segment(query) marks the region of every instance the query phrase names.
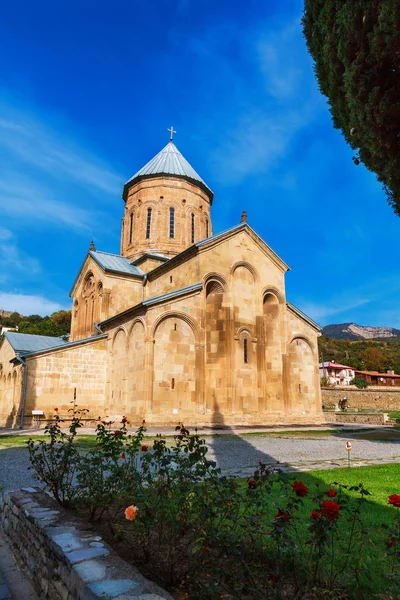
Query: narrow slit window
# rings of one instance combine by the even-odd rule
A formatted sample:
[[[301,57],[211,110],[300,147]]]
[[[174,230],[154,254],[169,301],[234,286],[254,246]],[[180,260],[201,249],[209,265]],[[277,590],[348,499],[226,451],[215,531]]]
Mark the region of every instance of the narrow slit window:
[[[299,393],[302,393],[302,386],[303,385],[299,384],[298,383]]]
[[[130,215],[129,233],[129,244],[133,243],[132,242],[133,230],[133,220],[134,216],[132,212]]]
[[[209,222],[207,218],[206,220],[206,238],[210,237],[209,236]]]
[[[243,341],[243,351],[244,363],[247,364],[248,362],[248,341],[246,337]]]
[[[150,208],[149,207],[147,211],[147,215],[146,234],[146,239],[148,239],[150,238],[151,228],[151,223],[152,209]]]
[[[194,243],[195,241],[195,217],[194,213],[192,213],[191,218],[191,242]]]
[[[172,378],[171,382],[171,386],[172,390],[175,389],[175,378]]]
[[[170,207],[170,212],[169,231],[169,236],[170,238],[174,238],[174,208],[172,207]]]

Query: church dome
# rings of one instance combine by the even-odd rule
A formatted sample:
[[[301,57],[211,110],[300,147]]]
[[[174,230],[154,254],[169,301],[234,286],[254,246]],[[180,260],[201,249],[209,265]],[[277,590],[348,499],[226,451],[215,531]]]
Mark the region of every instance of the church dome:
[[[212,202],[213,193],[207,185],[180,152],[171,140],[166,146],[143,167],[130,179],[124,184],[123,197],[126,200],[127,192],[132,185],[144,179],[162,176],[184,179],[196,185],[204,191]]]

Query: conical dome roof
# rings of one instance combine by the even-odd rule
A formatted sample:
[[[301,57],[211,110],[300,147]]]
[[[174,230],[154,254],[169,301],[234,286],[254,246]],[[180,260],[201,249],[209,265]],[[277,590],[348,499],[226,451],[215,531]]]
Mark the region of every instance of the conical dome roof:
[[[143,179],[150,178],[161,175],[175,177],[185,179],[197,185],[207,193],[212,201],[213,193],[210,189],[189,163],[183,156],[171,140],[162,150],[143,167],[130,179],[125,183],[123,197],[125,197],[127,190],[135,183]]]

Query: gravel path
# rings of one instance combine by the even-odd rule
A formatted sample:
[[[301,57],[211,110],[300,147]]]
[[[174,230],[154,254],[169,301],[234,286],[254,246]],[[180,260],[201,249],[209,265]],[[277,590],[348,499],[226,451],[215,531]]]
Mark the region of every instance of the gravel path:
[[[246,475],[252,472],[260,459],[266,463],[281,463],[284,468],[303,470],[332,468],[346,465],[347,455],[345,448],[345,439],[352,439],[353,449],[351,457],[353,466],[400,462],[400,441],[374,441],[357,439],[357,434],[345,434],[341,435],[313,437],[293,437],[280,434],[273,436],[251,435],[247,436],[233,435],[222,435],[210,436],[206,438],[210,451],[208,456],[215,459],[223,471],[233,474]],[[0,449],[0,485],[5,489],[13,489],[30,486],[37,484],[28,468],[29,464],[28,453],[25,448]]]

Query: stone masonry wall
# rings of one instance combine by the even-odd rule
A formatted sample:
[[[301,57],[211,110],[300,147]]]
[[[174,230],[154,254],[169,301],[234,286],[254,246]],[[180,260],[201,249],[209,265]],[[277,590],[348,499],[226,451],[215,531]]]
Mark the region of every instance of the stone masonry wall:
[[[334,389],[326,388],[322,389],[322,402],[325,407],[333,407],[336,403],[346,395],[348,399],[348,405],[350,409],[356,408],[361,409],[400,410],[400,388],[384,390],[380,387],[370,388],[363,390],[355,389],[352,387],[345,387],[338,389]]]
[[[147,600],[172,600],[171,596],[155,584],[147,580],[134,568],[121,559],[102,539],[93,532],[92,526],[82,520],[72,516],[56,504],[49,495],[34,487],[5,493],[0,500],[0,519],[3,530],[10,541],[17,559],[27,572],[41,599],[62,600],[93,600],[103,598]]]
[[[74,396],[74,387],[77,391],[76,404],[81,408],[89,409],[88,417],[97,418],[104,415],[105,405],[106,357],[106,342],[104,338],[88,342],[56,351],[27,358],[28,371],[24,425],[29,426],[32,419],[32,410],[43,410],[45,419],[53,418],[55,406],[59,409],[58,414],[67,418]]]
[[[325,416],[328,423],[355,423],[361,425],[385,425],[387,421],[388,417],[386,413],[353,413],[344,411],[332,413],[330,412],[325,413]]]

